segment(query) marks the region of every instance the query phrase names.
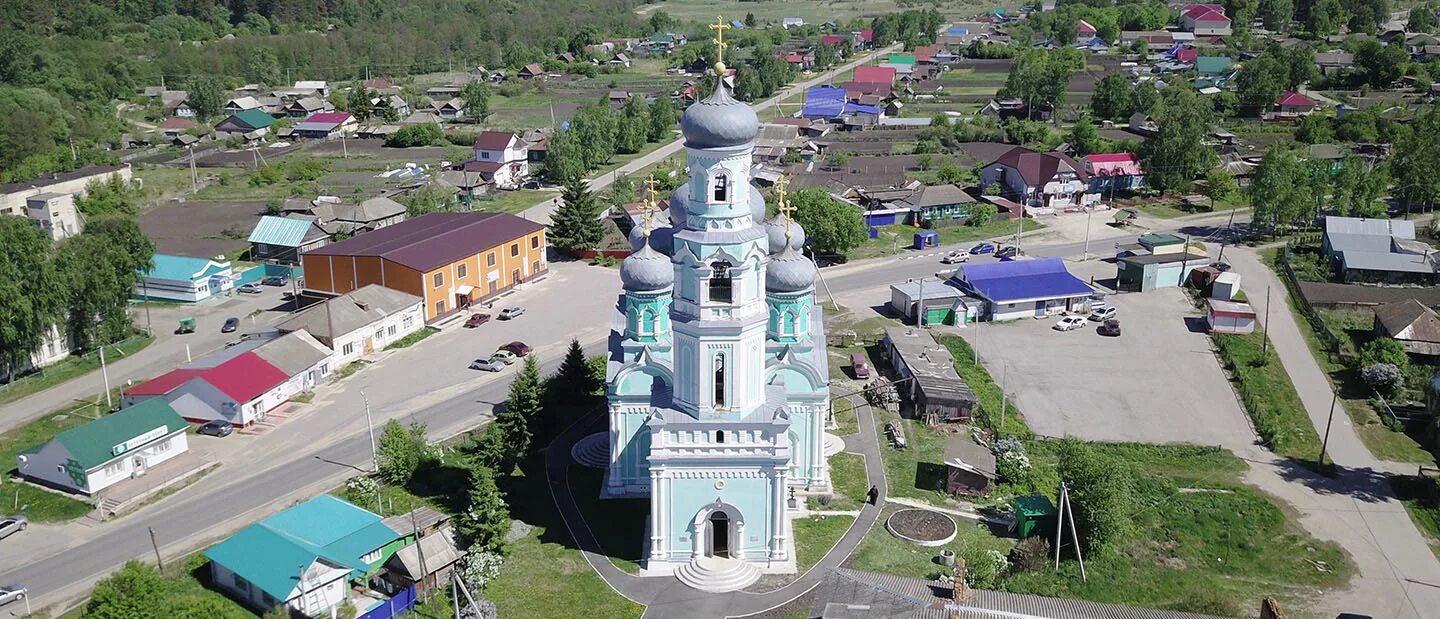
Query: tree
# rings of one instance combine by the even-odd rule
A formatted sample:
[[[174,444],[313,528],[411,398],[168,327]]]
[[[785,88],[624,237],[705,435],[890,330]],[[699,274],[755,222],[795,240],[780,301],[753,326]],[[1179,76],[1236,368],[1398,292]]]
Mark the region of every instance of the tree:
[[[977,202],[972,204],[967,215],[966,225],[977,227],[982,226],[990,222],[998,212],[998,208],[994,205],[988,202]]]
[[[444,142],[444,133],[438,125],[431,123],[421,123],[405,126],[388,136],[385,143],[386,147],[403,148],[434,145],[438,145]]]
[[[562,193],[560,206],[553,214],[549,241],[559,249],[572,253],[592,249],[603,239],[604,229],[599,219],[601,211],[600,205],[584,180],[577,178],[567,180]]]
[[[540,418],[544,388],[534,356],[527,356],[520,373],[511,383],[508,397],[504,407],[497,412],[493,424],[503,440],[505,450],[498,463],[498,472],[507,475],[529,454],[533,446],[534,428]]]
[[[1400,369],[1403,374],[1409,368],[1410,362],[1404,344],[1390,337],[1378,337],[1368,342],[1361,348],[1359,358],[1359,367],[1363,368],[1379,364],[1390,364]]]
[[[1096,128],[1087,115],[1078,119],[1066,136],[1066,141],[1074,151],[1076,158],[1105,151],[1107,147],[1106,141],[1100,137]]]
[[[1160,92],[1156,89],[1154,85],[1147,81],[1142,83],[1134,88],[1132,95],[1132,103],[1129,109],[1131,114],[1140,113],[1153,115],[1160,104],[1162,100]]]
[[[411,423],[408,428],[392,419],[384,425],[377,444],[378,463],[378,473],[388,482],[395,485],[406,485],[415,473],[430,456],[431,449],[426,437],[426,425],[417,422]]]
[[[1264,54],[1246,63],[1240,71],[1236,79],[1236,90],[1240,102],[1252,116],[1268,110],[1276,102],[1288,81],[1288,68],[1270,54]]]
[[[1257,10],[1265,29],[1275,32],[1284,31],[1294,13],[1293,0],[1259,0]]]
[[[744,17],[743,23],[748,27],[752,28],[757,24],[756,18],[753,12],[747,12]]]
[[[68,298],[60,277],[50,239],[23,217],[0,217],[0,326],[0,360],[10,369],[4,373],[13,379],[16,370],[26,363],[31,352],[39,348],[50,328],[65,317]]]
[[[85,195],[75,198],[76,209],[89,218],[108,214],[120,214],[132,217],[139,216],[139,191],[127,183],[117,175],[113,175],[102,181],[93,181],[87,185]]]
[[[1217,200],[1226,200],[1238,191],[1238,186],[1234,177],[1227,171],[1221,168],[1213,168],[1205,174],[1204,195],[1209,198],[1212,212]]]
[[[459,209],[460,203],[454,192],[432,182],[413,192],[404,199],[407,217],[412,217],[435,212],[453,212]]]
[[[574,180],[581,180],[588,168],[585,163],[582,146],[573,130],[567,129],[561,129],[549,141],[544,164],[544,175],[553,182],[568,183]]]
[[[1403,383],[1403,375],[1397,366],[1387,363],[1377,363],[1362,368],[1361,373],[1362,381],[1368,386],[1386,396],[1393,396],[1395,392]]]
[[[833,170],[838,170],[847,165],[849,161],[849,157],[846,153],[838,151],[834,151],[825,155],[825,162],[828,167]]]
[[[814,254],[833,255],[842,255],[858,246],[866,240],[866,228],[857,209],[833,199],[823,189],[807,188],[792,193],[790,202],[796,209],[794,217],[804,229]]]
[[[225,103],[225,91],[223,86],[217,78],[207,75],[201,75],[190,79],[188,83],[188,96],[186,100],[199,119],[209,119],[221,113]]]
[[[363,84],[357,81],[350,88],[347,94],[344,111],[351,113],[360,120],[367,120],[371,115],[371,93],[364,88]]]
[[[1252,219],[1260,227],[1271,230],[1288,227],[1301,218],[1313,206],[1313,195],[1310,191],[1308,170],[1302,161],[1293,153],[1278,146],[1274,146],[1266,152],[1252,179],[1248,192],[1254,208]]]
[[[1367,83],[1376,88],[1388,88],[1403,76],[1410,57],[1402,45],[1385,45],[1374,39],[1366,39],[1359,44],[1354,54],[1354,66],[1361,70]]]
[[[131,326],[127,307],[140,275],[128,266],[134,263],[132,257],[111,241],[99,235],[82,234],[63,241],[58,247],[55,260],[67,300],[66,327],[80,349],[91,349],[95,346],[116,341],[130,334]]]
[[[937,180],[941,183],[958,185],[973,182],[976,178],[972,170],[960,166],[956,163],[952,161],[946,161],[941,164],[936,173]]]
[[[1328,144],[1334,142],[1335,136],[1329,118],[1313,114],[1301,118],[1296,127],[1295,140],[1307,144]]]
[[[121,266],[132,271],[147,271],[153,268],[153,257],[156,251],[154,243],[141,229],[136,219],[119,214],[98,215],[87,222],[84,233],[101,237],[118,249],[128,260]]]
[[[1425,5],[1411,8],[1408,14],[1408,20],[1404,29],[1410,32],[1430,33],[1436,31],[1436,8],[1432,5]]]
[[[1332,182],[1332,201],[1337,215],[1356,217],[1384,217],[1387,206],[1378,200],[1389,186],[1390,180],[1387,165],[1374,166],[1355,155],[1349,155],[1342,160]]]
[[[458,527],[460,535],[467,545],[502,554],[505,550],[505,537],[511,526],[508,506],[495,481],[495,473],[488,468],[481,466],[471,469],[471,485],[467,496],[469,505],[459,519]]]
[[[465,84],[461,90],[460,97],[465,101],[466,115],[477,122],[482,122],[490,114],[489,101],[491,93],[488,85],[485,81],[476,80]]]
[[[556,375],[555,384],[557,388],[557,394],[568,400],[574,401],[583,399],[593,395],[599,387],[594,381],[589,369],[583,349],[577,339],[572,339],[566,355]]]
[[[1409,123],[1410,131],[1404,133],[1395,141],[1389,163],[1390,170],[1397,182],[1394,194],[1403,201],[1407,209],[1417,205],[1424,207],[1433,204],[1440,195],[1440,108],[1430,105]]]
[[[649,114],[649,108],[642,97],[633,94],[627,101],[622,111],[617,142],[619,152],[628,153],[637,153],[644,148],[648,140],[650,127]]]
[[[677,120],[672,100],[665,96],[660,96],[650,105],[649,126],[647,140],[652,141],[661,141],[669,137]]]
[[[1194,179],[1199,178],[1216,163],[1216,154],[1204,145],[1204,139],[1212,124],[1213,112],[1209,105],[1185,84],[1178,84],[1167,88],[1155,113],[1158,131],[1144,140],[1138,154],[1146,173],[1146,181],[1149,186],[1164,193],[1188,190]]]
[[[923,171],[931,169],[933,167],[934,159],[934,155],[931,153],[925,152],[927,153],[920,153],[916,155],[916,164],[919,169]]]
[[[1132,113],[1132,88],[1127,79],[1118,74],[1110,74],[1105,76],[1097,85],[1091,101],[1091,108],[1097,117],[1103,120],[1113,120],[1117,121],[1127,119]]]
[[[617,151],[617,142],[620,126],[620,118],[610,107],[607,99],[585,107],[578,111],[571,120],[571,131],[575,132],[575,137],[586,169],[593,169],[609,161]]]
[[[1313,0],[1301,4],[1302,10],[1309,8],[1304,21],[1306,31],[1313,35],[1322,36],[1327,36],[1337,32],[1346,15],[1345,6],[1338,0]]]
[[[84,619],[141,619],[165,615],[162,608],[166,603],[165,581],[154,567],[132,559],[115,573],[97,583],[83,614]]]
[[[1025,102],[1032,118],[1037,107],[1059,108],[1063,103],[1070,76],[1076,62],[1075,57],[1069,54],[1076,51],[1066,48],[1049,52],[1038,50],[1028,50],[1017,55],[1012,64],[1001,96],[1017,98]],[[1083,67],[1083,58],[1080,62]]]
[[[1082,442],[1072,439],[1064,439],[1059,446],[1058,471],[1061,479],[1068,484],[1076,522],[1087,553],[1093,556],[1109,552],[1123,539],[1128,530],[1133,501],[1133,476],[1123,463]]]

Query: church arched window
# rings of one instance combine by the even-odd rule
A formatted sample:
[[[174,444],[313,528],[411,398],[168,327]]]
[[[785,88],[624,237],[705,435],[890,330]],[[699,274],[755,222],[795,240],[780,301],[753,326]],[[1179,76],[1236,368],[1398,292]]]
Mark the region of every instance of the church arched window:
[[[726,376],[725,357],[724,353],[717,353],[714,358],[713,364],[714,368],[714,405],[717,409],[725,407]]]
[[[728,175],[723,171],[719,171],[713,175],[711,186],[712,194],[712,201],[719,202],[725,202],[728,198]]]
[[[733,302],[733,284],[730,270],[733,266],[727,261],[721,260],[711,264],[711,273],[708,286],[708,300],[712,302],[729,303]]]
[[[795,315],[791,310],[787,309],[781,313],[778,326],[778,332],[782,335],[790,335],[794,333],[795,329]]]
[[[637,322],[637,332],[642,335],[652,335],[656,330],[656,322],[657,318],[654,310],[647,308],[639,316]]]

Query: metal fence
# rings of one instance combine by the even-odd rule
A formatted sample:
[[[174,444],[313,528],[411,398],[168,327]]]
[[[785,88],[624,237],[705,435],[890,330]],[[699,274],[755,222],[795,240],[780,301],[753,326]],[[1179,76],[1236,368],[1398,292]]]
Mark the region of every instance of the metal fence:
[[[381,605],[374,608],[362,615],[359,619],[388,619],[403,615],[414,607],[417,600],[415,584],[411,584]]]
[[[1328,329],[1325,323],[1320,317],[1313,306],[1306,297],[1298,279],[1289,261],[1289,247],[1281,247],[1277,255],[1277,261],[1291,298],[1296,302],[1296,306],[1310,324],[1314,333],[1332,362],[1338,361],[1342,348],[1342,344],[1338,337]]]

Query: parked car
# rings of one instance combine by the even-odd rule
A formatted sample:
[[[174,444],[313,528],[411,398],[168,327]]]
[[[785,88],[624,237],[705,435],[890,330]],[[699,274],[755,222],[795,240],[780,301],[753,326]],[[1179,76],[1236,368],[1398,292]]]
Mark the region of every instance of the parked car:
[[[1218,261],[1211,264],[1210,266],[1222,272],[1227,272],[1232,268],[1230,264],[1220,261]]]
[[[1098,333],[1103,336],[1118,337],[1121,335],[1121,331],[1120,320],[1112,318],[1105,321],[1103,325],[1098,328]]]
[[[236,317],[228,317],[224,323],[221,330],[222,333],[230,333],[236,331],[239,325],[239,319]]]
[[[1015,259],[1025,255],[1025,253],[1017,246],[1011,245],[1002,248],[996,251],[996,256],[1003,259],[1007,258],[1011,259]]]
[[[477,370],[489,372],[499,372],[507,366],[504,362],[491,358],[485,359],[476,359],[470,364],[469,368],[473,370]]]
[[[994,244],[987,242],[983,242],[976,245],[969,250],[969,254],[986,254],[996,252],[996,247]]]
[[[262,279],[262,284],[268,286],[284,286],[288,284],[288,279],[284,276],[268,276]]]
[[[499,314],[497,319],[502,320],[510,320],[518,317],[524,314],[525,310],[519,307],[504,308]]]
[[[228,436],[234,432],[234,426],[228,421],[221,419],[217,419],[205,423],[199,426],[196,431],[198,434],[219,437],[224,437]]]
[[[262,289],[259,285],[252,283],[245,284],[237,288],[238,292],[245,294],[262,294]]]
[[[947,264],[963,263],[967,262],[970,256],[969,252],[962,250],[948,252],[941,260],[942,263]]]
[[[0,519],[0,540],[20,531],[25,530],[28,526],[28,520],[22,516],[7,516]]]
[[[531,347],[520,341],[513,341],[500,347],[501,350],[506,350],[514,354],[519,357],[523,357],[527,355],[531,352]]]
[[[25,588],[16,586],[0,586],[0,606],[4,606],[14,602],[19,601],[27,597],[28,593]]]
[[[511,365],[517,361],[519,357],[509,350],[505,349],[500,349],[491,354],[491,361],[500,361],[507,365]]]
[[[1089,316],[1089,320],[1098,322],[1102,322],[1114,318],[1118,311],[1112,306],[1104,306],[1106,307],[1095,309]]]
[[[852,372],[855,378],[860,379],[869,378],[871,373],[865,354],[860,352],[856,352],[851,355]]]
[[[1085,324],[1085,319],[1078,316],[1067,316],[1060,319],[1052,328],[1059,331],[1069,331],[1079,328]]]
[[[466,321],[463,326],[466,328],[475,328],[489,321],[492,317],[488,314],[481,313],[477,313],[471,315]]]

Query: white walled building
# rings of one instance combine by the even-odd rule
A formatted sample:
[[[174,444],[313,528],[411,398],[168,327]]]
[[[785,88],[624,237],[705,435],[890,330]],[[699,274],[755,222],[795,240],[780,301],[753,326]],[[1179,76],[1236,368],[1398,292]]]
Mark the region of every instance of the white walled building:
[[[75,206],[75,195],[70,193],[45,192],[29,196],[26,200],[26,216],[55,242],[79,234],[82,228],[80,216]]]
[[[371,284],[313,306],[277,326],[280,331],[286,333],[305,331],[333,351],[329,364],[329,368],[338,368],[367,354],[383,348],[393,342],[425,327],[425,318],[422,298],[375,284]]]
[[[144,475],[146,471],[189,450],[185,431],[189,426],[165,400],[155,399],[138,404],[62,432],[46,443],[23,451],[17,457],[17,470],[22,477],[46,486],[88,495],[93,495],[118,482]]]
[[[68,193],[83,197],[91,183],[108,181],[112,177],[117,177],[123,182],[128,183],[132,182],[132,171],[129,164],[115,165],[89,166],[72,171],[35,179],[10,183],[0,186],[0,214],[9,214],[26,216],[27,200],[32,196],[44,193]]]

